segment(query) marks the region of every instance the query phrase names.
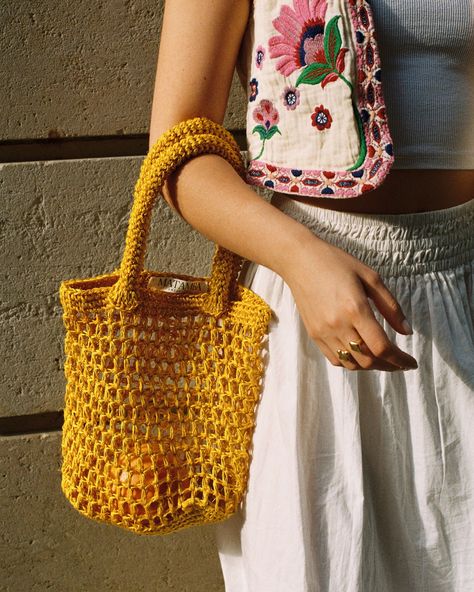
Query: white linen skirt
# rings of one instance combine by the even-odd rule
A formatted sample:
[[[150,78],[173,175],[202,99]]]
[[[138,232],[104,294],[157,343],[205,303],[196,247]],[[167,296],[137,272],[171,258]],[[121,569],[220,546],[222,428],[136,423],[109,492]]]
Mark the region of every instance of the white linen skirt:
[[[262,265],[250,264],[243,282],[268,302],[274,313],[271,323],[263,391],[257,411],[247,495],[241,509],[231,518],[214,526],[226,592],[474,592],[474,200],[447,209],[405,214],[362,214],[327,210],[300,203],[289,197],[279,207],[327,241],[342,248],[379,272],[385,283],[400,304],[415,333],[407,336],[396,332],[373,305],[374,314],[392,341],[418,361],[417,370],[388,372],[376,370],[354,371],[332,365],[309,337],[299,315],[291,291],[280,276]]]

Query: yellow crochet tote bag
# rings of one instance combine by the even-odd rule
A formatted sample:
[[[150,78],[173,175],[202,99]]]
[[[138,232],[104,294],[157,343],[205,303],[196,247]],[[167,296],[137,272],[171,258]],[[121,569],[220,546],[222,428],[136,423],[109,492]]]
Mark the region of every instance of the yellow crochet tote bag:
[[[61,488],[67,499],[81,514],[97,521],[113,524],[139,534],[165,534],[194,525],[220,521],[236,512],[246,490],[255,413],[262,387],[265,344],[271,310],[262,299],[238,282],[242,258],[216,245],[210,277],[195,277],[144,270],[144,263],[153,205],[167,175],[183,162],[202,153],[216,153],[227,159],[243,178],[245,172],[238,145],[226,129],[203,116],[181,122],[163,134],[149,152],[142,165],[135,191],[121,266],[112,273],[91,278],[62,281],[59,291],[65,329],[65,367],[66,385],[62,439]]]

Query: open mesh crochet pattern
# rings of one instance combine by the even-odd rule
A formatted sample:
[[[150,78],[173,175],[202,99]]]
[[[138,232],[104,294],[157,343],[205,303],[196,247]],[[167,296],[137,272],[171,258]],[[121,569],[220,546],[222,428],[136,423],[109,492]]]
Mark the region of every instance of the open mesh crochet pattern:
[[[62,281],[59,291],[65,329],[65,366],[66,386],[62,440],[61,488],[67,499],[82,515],[141,534],[165,534],[194,525],[220,521],[235,513],[245,494],[251,454],[251,441],[255,423],[255,413],[262,387],[265,343],[272,311],[261,298],[237,282],[241,259],[217,245],[210,277],[198,278],[180,274],[166,274],[143,269],[151,209],[167,174],[191,156],[204,152],[221,154],[243,175],[239,148],[226,129],[205,117],[183,121],[161,136],[144,160],[136,188],[121,267],[112,273],[91,278]],[[178,291],[169,291],[172,285],[179,287]]]

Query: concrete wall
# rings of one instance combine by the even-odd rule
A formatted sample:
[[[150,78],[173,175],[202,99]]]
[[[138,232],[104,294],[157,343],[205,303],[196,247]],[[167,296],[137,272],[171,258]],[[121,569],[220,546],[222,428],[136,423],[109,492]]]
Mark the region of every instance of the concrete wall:
[[[218,592],[224,590],[211,527],[192,529],[165,537],[143,537],[85,519],[70,506],[60,490],[60,447],[64,388],[63,365],[63,329],[57,289],[61,280],[112,271],[120,262],[133,188],[146,147],[155,66],[163,8],[163,0],[61,0],[2,0],[0,11],[0,58],[2,73],[0,92],[0,240],[2,271],[0,311],[2,386],[0,397],[0,590],[11,592],[96,592],[161,591]],[[162,202],[156,208],[147,266],[157,269],[172,269],[194,274],[206,274],[213,247],[181,220]],[[224,124],[241,139],[244,126],[245,97],[236,74]]]

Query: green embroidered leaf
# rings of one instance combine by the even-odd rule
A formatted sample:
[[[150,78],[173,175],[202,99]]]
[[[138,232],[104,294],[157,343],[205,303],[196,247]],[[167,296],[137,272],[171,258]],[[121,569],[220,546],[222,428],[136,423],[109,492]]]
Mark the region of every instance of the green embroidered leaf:
[[[325,33],[324,44],[325,53],[327,61],[334,67],[335,67],[338,54],[342,44],[342,41],[338,26],[338,20],[340,19],[340,15],[335,15],[329,22],[326,27]]]
[[[269,139],[277,132],[281,134],[281,133],[277,126],[275,125],[268,130],[267,139]]]
[[[258,132],[261,140],[267,140],[273,137],[273,136],[277,131],[281,135],[280,131],[276,125],[272,126],[267,130],[263,125],[256,125],[252,131],[252,133]]]
[[[259,135],[261,140],[267,139],[267,137],[268,137],[266,128],[262,125],[256,125],[252,131],[252,133],[253,133],[257,132]]]
[[[320,83],[328,73],[334,70],[329,64],[324,63],[314,63],[307,66],[302,72],[299,76],[295,84],[297,86],[300,84],[309,84],[314,85]]]

